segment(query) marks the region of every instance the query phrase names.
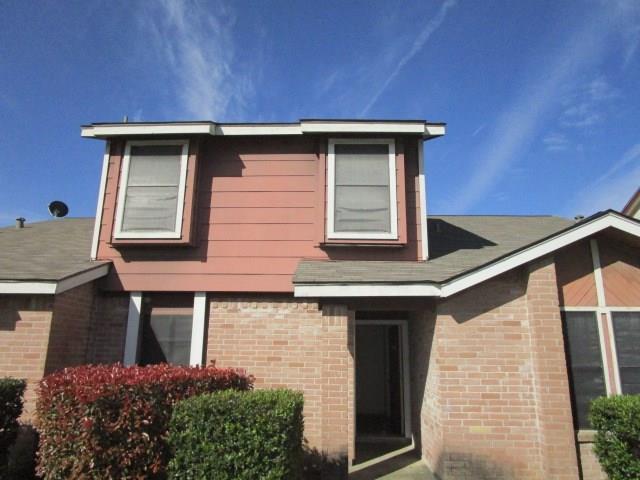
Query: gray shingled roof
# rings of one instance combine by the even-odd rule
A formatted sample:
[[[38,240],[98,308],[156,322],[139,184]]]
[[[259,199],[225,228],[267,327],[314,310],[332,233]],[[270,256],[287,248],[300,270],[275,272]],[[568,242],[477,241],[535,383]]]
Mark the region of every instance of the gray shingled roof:
[[[571,226],[574,222],[563,218],[551,216],[429,216],[428,223],[429,253],[430,257],[428,262],[393,261],[333,261],[305,260],[300,263],[294,276],[294,284],[333,283],[404,283],[425,282],[440,283],[481,266]]]
[[[25,223],[24,228],[6,227],[0,228],[0,281],[57,281],[97,267],[105,262],[90,262],[90,253],[94,222],[94,218],[64,218],[45,222]]]

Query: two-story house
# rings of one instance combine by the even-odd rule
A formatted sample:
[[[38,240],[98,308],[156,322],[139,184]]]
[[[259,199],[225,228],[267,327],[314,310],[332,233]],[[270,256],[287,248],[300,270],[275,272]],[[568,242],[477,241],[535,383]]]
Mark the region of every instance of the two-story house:
[[[601,476],[592,449],[587,413],[589,399],[608,394],[640,393],[640,222],[612,210],[577,221],[547,216],[428,216],[424,143],[445,135],[445,124],[414,121],[304,120],[280,124],[225,124],[209,122],[132,123],[93,124],[82,127],[82,136],[106,142],[95,223],[71,219],[0,230],[0,246],[9,241],[22,256],[0,268],[1,347],[11,352],[0,373],[28,372],[32,380],[55,368],[85,362],[216,364],[244,368],[256,377],[256,387],[290,387],[305,392],[305,436],[309,444],[342,472],[362,459],[368,442],[404,438],[440,478],[592,479]],[[69,259],[66,272],[47,271],[55,256],[40,252],[42,269],[25,276],[20,270],[47,244],[45,228],[58,230],[61,241],[83,238],[87,250],[73,248],[60,257]],[[40,339],[28,349],[17,344],[15,338],[36,338]]]

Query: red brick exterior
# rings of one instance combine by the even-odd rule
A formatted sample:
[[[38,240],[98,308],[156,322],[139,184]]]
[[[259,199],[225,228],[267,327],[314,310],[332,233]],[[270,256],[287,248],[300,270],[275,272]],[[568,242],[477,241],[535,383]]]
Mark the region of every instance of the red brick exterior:
[[[255,376],[257,388],[285,387],[303,391],[305,396],[305,437],[310,448],[320,455],[325,455],[331,464],[345,465],[350,448],[349,437],[353,421],[352,402],[353,388],[352,369],[353,349],[353,317],[344,306],[334,305],[320,306],[316,303],[295,300],[289,297],[260,298],[218,298],[210,301],[206,362],[215,361],[218,366],[242,367]]]
[[[423,457],[442,479],[547,479],[576,479],[578,475],[568,384],[553,261],[547,260],[530,267],[529,271],[520,270],[485,283],[446,300],[438,305],[434,328],[425,321],[425,330],[434,329],[432,347],[429,352],[428,371],[422,404],[421,440]]]
[[[576,444],[573,428],[554,259],[549,258],[513,271],[444,300],[419,303],[401,299],[385,301],[385,308],[406,313],[409,324],[410,372],[413,432],[425,462],[444,480],[473,479],[577,479],[579,450],[581,479],[600,480],[604,478],[587,438]],[[295,299],[289,295],[222,296],[209,293],[206,362],[215,360],[218,365],[243,368],[256,377],[256,388],[287,387],[305,392],[305,436],[310,450],[326,460],[325,467],[338,467],[324,478],[343,477],[349,459],[355,459],[355,311],[374,307],[366,303],[318,302]],[[0,368],[0,374],[29,379],[26,418],[33,412],[34,385],[44,374],[63,367],[85,363],[108,363],[122,360],[129,302],[128,293],[105,294],[90,283],[56,296],[0,296]]]
[[[26,379],[28,383],[25,399],[25,408],[23,418],[30,419],[34,413],[35,403],[35,388],[38,382],[44,375],[63,368],[87,363],[91,332],[93,327],[93,311],[96,292],[94,283],[88,283],[56,295],[0,295],[0,351],[4,352],[0,357],[0,375]]]

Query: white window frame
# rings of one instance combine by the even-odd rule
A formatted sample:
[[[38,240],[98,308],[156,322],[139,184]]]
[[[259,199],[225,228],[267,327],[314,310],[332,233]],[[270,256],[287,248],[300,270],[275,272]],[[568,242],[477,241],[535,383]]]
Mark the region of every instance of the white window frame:
[[[189,140],[181,139],[179,140],[164,140],[128,141],[125,146],[125,150],[122,163],[117,203],[116,216],[114,235],[114,239],[179,239],[182,235],[182,227],[184,211],[184,201],[186,185]],[[175,228],[172,232],[162,231],[145,231],[136,232],[122,231],[122,226],[124,215],[124,211],[130,164],[131,150],[131,146],[149,146],[154,145],[162,146],[169,145],[182,146],[180,168],[180,173],[178,193],[178,200],[176,212]]]
[[[380,240],[398,240],[397,188],[396,165],[395,140],[386,138],[331,138],[328,143],[328,157],[327,162],[328,166],[327,181],[327,239],[357,239]],[[389,166],[390,220],[390,232],[343,232],[335,231],[334,217],[335,203],[335,146],[339,144],[384,144],[388,145],[389,153]]]

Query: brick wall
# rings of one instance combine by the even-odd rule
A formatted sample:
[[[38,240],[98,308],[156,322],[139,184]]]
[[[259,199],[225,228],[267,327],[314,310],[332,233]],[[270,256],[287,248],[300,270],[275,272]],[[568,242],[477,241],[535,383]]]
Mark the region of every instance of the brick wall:
[[[25,396],[25,411],[24,418],[28,419],[32,416],[35,403],[35,386],[42,376],[45,368],[47,349],[54,301],[53,296],[45,295],[0,295],[0,361],[0,376],[8,376],[27,379],[28,387]]]
[[[94,325],[92,330],[88,356],[88,362],[96,364],[101,363],[123,362],[124,346],[130,297],[128,293],[103,293],[96,297],[94,308]]]
[[[44,375],[51,373],[66,367],[81,365],[86,362],[93,317],[94,300],[96,296],[96,288],[94,283],[88,283],[54,296],[53,311]]]
[[[583,431],[578,433],[578,450],[580,458],[580,462],[581,480],[607,480],[607,475],[603,472],[599,462],[593,450],[595,433],[594,431]]]
[[[444,479],[513,479],[578,478],[577,463],[572,430],[570,402],[553,261],[547,260],[530,268],[509,273],[445,300],[438,305],[435,326],[423,321],[424,338],[429,338],[429,329],[433,329],[431,346],[422,356],[422,360],[429,358],[425,387],[421,408],[422,454],[429,465]]]
[[[353,374],[353,318],[344,306],[326,305],[321,308],[317,303],[305,302],[286,297],[261,298],[216,298],[210,301],[206,362],[215,360],[217,365],[244,368],[256,377],[256,388],[270,388],[285,387],[303,391],[305,398],[305,437],[310,448],[327,457],[326,466],[336,466],[336,476],[344,475],[348,451],[354,447],[348,442],[353,418],[352,406],[353,382],[348,376]]]

